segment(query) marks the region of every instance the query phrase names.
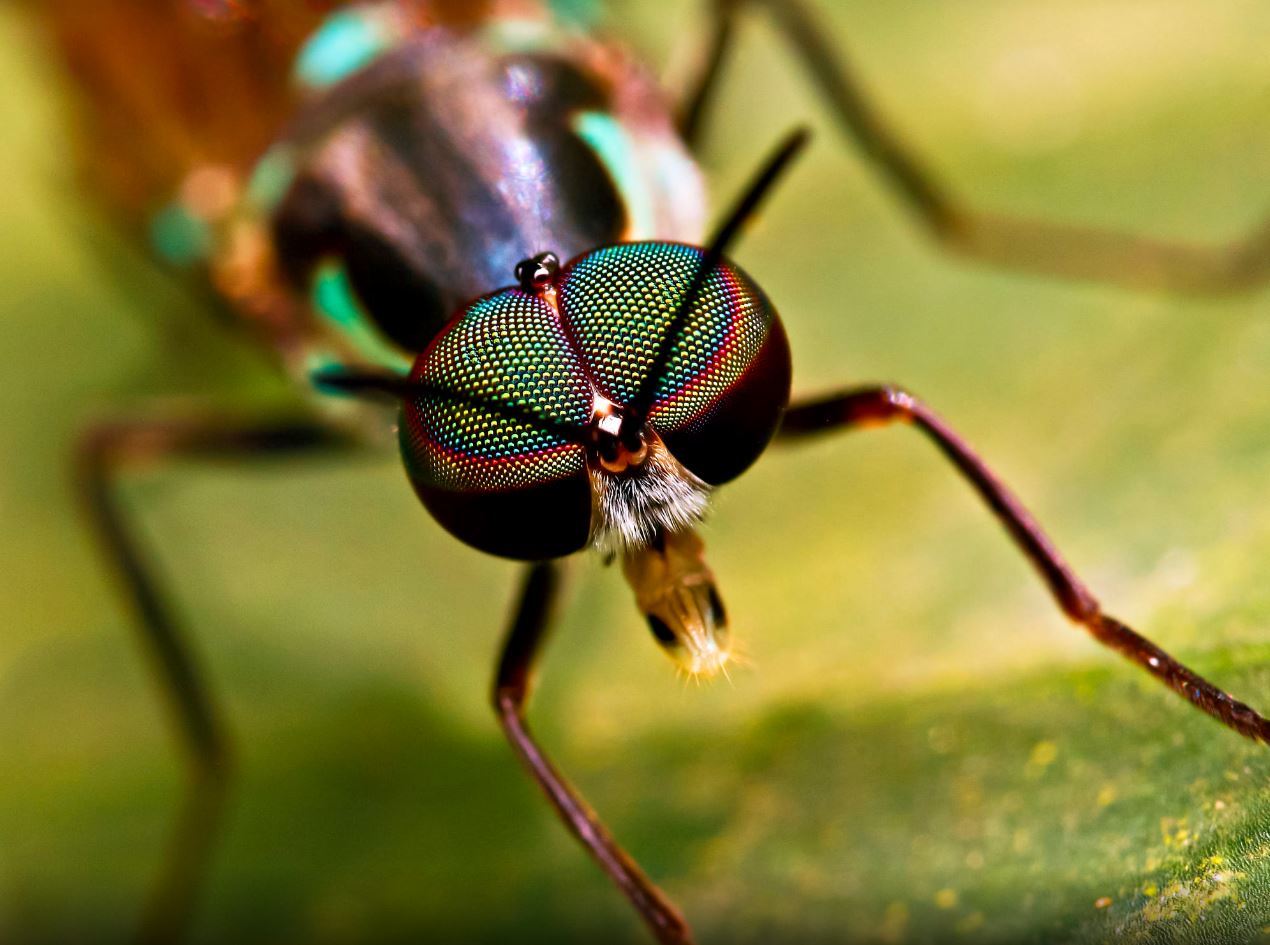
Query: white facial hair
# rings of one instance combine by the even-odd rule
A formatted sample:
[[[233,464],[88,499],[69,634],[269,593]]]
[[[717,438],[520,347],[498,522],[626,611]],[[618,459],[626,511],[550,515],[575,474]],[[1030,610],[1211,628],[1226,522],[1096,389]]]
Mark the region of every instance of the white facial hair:
[[[615,475],[594,467],[590,471],[596,517],[593,543],[603,554],[618,553],[647,545],[659,530],[675,533],[691,528],[703,520],[709,504],[711,487],[683,467],[669,452],[660,439],[654,437],[649,444],[649,456],[642,466],[626,474]]]

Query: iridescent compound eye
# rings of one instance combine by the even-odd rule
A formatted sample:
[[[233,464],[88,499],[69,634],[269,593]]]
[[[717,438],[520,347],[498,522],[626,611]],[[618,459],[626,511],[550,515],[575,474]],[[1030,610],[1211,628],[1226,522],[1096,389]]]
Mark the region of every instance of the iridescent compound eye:
[[[603,248],[576,258],[561,272],[532,278],[535,268],[523,263],[524,287],[500,291],[477,301],[443,331],[414,364],[411,380],[458,396],[422,394],[404,401],[400,437],[408,473],[424,504],[447,530],[478,549],[508,557],[537,560],[578,551],[603,524],[605,503],[593,498],[604,476],[641,476],[640,441],[663,443],[683,477],[702,489],[734,478],[757,458],[775,431],[788,397],[790,373],[788,344],[777,316],[761,291],[737,268],[724,261],[707,277],[650,392],[646,413],[620,435],[635,458],[630,471],[620,471],[598,446],[613,420],[627,424],[664,339],[703,261],[704,250],[679,244],[639,243]]]
[[[480,399],[517,405],[534,415],[584,428],[592,415],[592,388],[554,310],[539,296],[513,288],[482,298],[448,326],[416,361],[410,378],[472,396],[467,402],[422,397],[404,402],[399,436],[408,474],[423,503],[446,529],[465,542],[491,554],[530,560],[567,555],[585,546],[590,531],[591,495],[584,446],[522,420],[479,406]]]
[[[755,461],[774,434],[790,394],[790,356],[784,329],[766,296],[740,269],[725,261],[716,266],[700,291],[653,394],[647,419],[677,460],[700,479],[714,486],[736,477]],[[637,396],[669,325],[691,285],[705,254],[701,248],[671,243],[631,243],[599,249],[573,260],[564,272],[560,288],[560,307],[585,369],[603,395],[618,404],[629,404]]]

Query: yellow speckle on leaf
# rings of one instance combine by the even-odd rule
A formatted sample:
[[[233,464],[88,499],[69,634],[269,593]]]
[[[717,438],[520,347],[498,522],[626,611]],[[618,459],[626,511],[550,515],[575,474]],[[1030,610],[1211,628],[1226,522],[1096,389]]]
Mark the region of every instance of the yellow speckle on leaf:
[[[1117,790],[1113,785],[1107,784],[1100,789],[1096,799],[1098,807],[1107,807],[1117,799]]]
[[[1094,907],[1097,909],[1106,909],[1111,905],[1113,901],[1111,897],[1103,896],[1094,901]]]
[[[1058,755],[1058,746],[1054,741],[1044,740],[1035,744],[1032,748],[1028,762],[1029,768],[1042,769],[1047,767],[1055,761]]]
[[[1160,822],[1160,828],[1163,841],[1166,848],[1181,848],[1189,845],[1192,838],[1185,818],[1177,818],[1163,817]]]
[[[1026,829],[1015,829],[1011,839],[1011,848],[1016,853],[1023,853],[1029,850],[1032,845],[1032,838],[1030,833]]]
[[[1029,757],[1024,767],[1024,772],[1027,777],[1034,779],[1041,777],[1050,765],[1057,759],[1059,751],[1058,745],[1054,741],[1043,740],[1034,744],[1030,752]]]
[[[956,891],[950,888],[945,888],[935,892],[934,901],[936,906],[942,909],[951,909],[956,907],[958,900],[958,896]]]
[[[906,940],[909,917],[909,910],[905,903],[900,901],[892,901],[886,908],[878,936],[881,941],[889,943],[899,943]]]
[[[1226,901],[1238,907],[1242,904],[1237,883],[1246,877],[1243,872],[1218,869],[1225,859],[1219,855],[1214,855],[1203,860],[1198,871],[1187,880],[1171,882],[1160,891],[1157,897],[1143,906],[1139,916],[1147,922],[1184,920],[1190,922],[1200,921],[1216,903]]]

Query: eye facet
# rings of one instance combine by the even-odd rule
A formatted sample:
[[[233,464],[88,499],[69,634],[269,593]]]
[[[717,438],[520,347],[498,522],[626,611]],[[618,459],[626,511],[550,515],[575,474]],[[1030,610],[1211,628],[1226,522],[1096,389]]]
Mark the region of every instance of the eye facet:
[[[465,542],[493,554],[529,560],[560,556],[581,549],[592,534],[607,535],[617,523],[634,523],[634,534],[648,533],[646,517],[664,512],[666,528],[700,516],[708,486],[733,478],[755,460],[772,436],[789,397],[789,351],[779,319],[761,291],[738,268],[723,260],[707,276],[684,322],[675,317],[705,258],[704,249],[672,243],[635,243],[607,247],[578,257],[561,273],[553,254],[543,253],[516,268],[521,285],[479,298],[444,329],[416,361],[410,377],[421,389],[404,401],[399,439],[410,478],[422,501],[444,527]],[[668,503],[663,485],[682,484],[700,505]],[[661,349],[672,326],[678,326],[666,358]],[[652,401],[640,392],[651,383]]]
[[[725,261],[705,281],[659,383],[647,419],[679,461],[703,481],[716,485],[735,477],[755,460],[774,433],[788,399],[790,376],[789,349],[779,318],[762,292],[740,269]],[[559,291],[562,316],[575,343],[581,363],[604,396],[621,405],[634,400],[652,364],[662,340],[705,255],[700,248],[674,243],[631,243],[600,249],[573,260],[563,275]]]
[[[463,395],[463,400],[420,395],[403,403],[399,438],[409,477],[423,503],[447,530],[470,545],[495,555],[531,560],[570,554],[586,545],[591,523],[591,493],[584,447],[527,419],[535,415],[551,423],[585,427],[592,410],[591,387],[554,311],[540,297],[514,288],[483,297],[452,322],[416,361],[410,379]],[[480,406],[480,399],[525,411],[525,420]]]

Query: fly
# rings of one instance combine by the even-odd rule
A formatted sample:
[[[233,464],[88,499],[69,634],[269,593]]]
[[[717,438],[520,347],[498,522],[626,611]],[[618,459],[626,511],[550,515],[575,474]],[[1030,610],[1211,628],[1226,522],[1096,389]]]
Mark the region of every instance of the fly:
[[[86,116],[100,187],[145,223],[161,256],[204,271],[240,320],[312,397],[311,414],[283,422],[205,415],[127,420],[90,429],[78,457],[81,486],[94,531],[126,589],[174,710],[193,778],[172,851],[143,919],[142,940],[170,942],[182,935],[221,820],[231,756],[219,713],[111,486],[122,470],[140,461],[178,455],[300,454],[363,447],[386,426],[383,409],[330,393],[387,398],[398,412],[399,446],[411,485],[433,517],[460,540],[489,553],[529,562],[496,674],[493,705],[509,740],[562,818],[662,943],[691,941],[686,919],[620,846],[535,742],[524,719],[532,666],[557,598],[559,558],[592,546],[618,559],[654,641],[684,670],[702,676],[724,671],[735,650],[722,595],[696,530],[716,489],[744,472],[771,442],[869,426],[906,423],[927,436],[997,517],[1067,617],[1228,727],[1257,741],[1270,741],[1270,723],[1107,614],[1019,501],[947,423],[903,388],[873,385],[790,402],[790,354],[776,306],[727,253],[806,137],[788,137],[708,238],[702,177],[691,155],[747,7],[763,10],[797,53],[844,135],[857,144],[918,223],[950,251],[1006,267],[1155,289],[1214,293],[1256,285],[1270,273],[1270,241],[1263,231],[1223,247],[1192,246],[979,212],[956,199],[874,108],[848,64],[800,0],[717,0],[695,76],[673,109],[646,71],[623,52],[522,1],[347,4],[324,20],[300,0],[189,0],[188,4],[49,2],[48,17],[92,104]],[[149,46],[151,81],[139,82],[132,44]]]

